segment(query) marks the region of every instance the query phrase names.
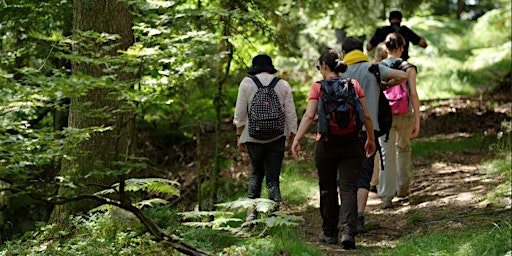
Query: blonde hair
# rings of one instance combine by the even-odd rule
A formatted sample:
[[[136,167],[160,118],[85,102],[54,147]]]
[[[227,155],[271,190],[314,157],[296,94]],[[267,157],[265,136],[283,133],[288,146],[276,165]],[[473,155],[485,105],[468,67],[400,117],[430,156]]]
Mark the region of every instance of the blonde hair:
[[[377,63],[387,58],[388,52],[386,45],[383,41],[376,46],[376,47],[374,55],[375,61]]]

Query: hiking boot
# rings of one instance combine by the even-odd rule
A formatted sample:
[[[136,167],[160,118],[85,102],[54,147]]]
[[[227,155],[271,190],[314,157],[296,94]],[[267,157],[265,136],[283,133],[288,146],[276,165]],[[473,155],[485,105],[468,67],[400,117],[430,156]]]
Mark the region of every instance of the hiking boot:
[[[401,197],[403,198],[408,197],[410,193],[409,192],[408,188],[399,188],[397,192],[397,197]]]
[[[341,243],[343,248],[343,249],[347,250],[354,249],[356,248],[355,243],[354,237],[350,235],[346,234],[347,235],[342,235]]]
[[[365,220],[364,216],[359,216],[357,217],[356,226],[356,230],[358,234],[366,233],[367,232],[364,226],[365,224]]]
[[[392,198],[394,197],[384,197],[383,199],[382,197],[382,202],[380,208],[383,209],[387,209],[392,207]]]
[[[319,236],[319,242],[330,244],[336,244],[338,242],[338,238],[336,236],[332,237],[325,235],[325,234],[323,231]]]
[[[247,213],[245,220],[245,222],[248,222],[256,219],[257,215],[256,214],[255,208],[253,207],[249,207]]]

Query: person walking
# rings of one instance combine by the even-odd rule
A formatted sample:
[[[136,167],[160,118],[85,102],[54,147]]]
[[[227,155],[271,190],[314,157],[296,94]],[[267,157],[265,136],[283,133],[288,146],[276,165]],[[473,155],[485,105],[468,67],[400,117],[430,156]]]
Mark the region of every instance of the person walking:
[[[387,35],[394,32],[398,32],[403,36],[405,40],[404,49],[400,57],[404,60],[408,60],[409,56],[409,52],[408,51],[409,47],[409,43],[420,46],[422,48],[426,48],[428,45],[425,39],[417,34],[407,26],[401,25],[402,19],[402,13],[396,10],[390,12],[388,20],[389,20],[390,24],[389,26],[385,26],[377,29],[373,36],[366,46],[367,51],[370,51],[374,48],[380,43],[384,41]]]
[[[379,179],[380,161],[380,153],[376,152],[375,156],[373,173],[371,178],[369,191],[372,192],[377,193],[377,186],[379,182],[378,177]],[[380,63],[382,60],[387,58],[388,52],[387,54],[387,49],[384,42],[380,42],[375,49],[374,56],[374,63]],[[363,218],[363,223],[362,225],[364,230],[364,216]],[[364,212],[364,207],[363,210]]]
[[[329,135],[322,134],[322,120],[319,120],[319,124],[314,151],[315,163],[319,179],[320,199],[320,211],[323,222],[322,227],[323,232],[319,236],[319,242],[334,244],[338,243],[338,236],[341,231],[341,243],[345,249],[355,249],[356,221],[357,199],[357,182],[360,174],[363,158],[375,153],[374,134],[370,132],[366,135],[370,138],[364,146],[359,137],[359,128],[355,125],[350,125],[345,129],[341,129],[331,118],[329,123],[323,125],[328,126]],[[320,119],[323,114],[323,104],[319,101],[323,95],[321,91],[322,81],[311,84],[307,108],[303,116],[291,147],[293,157],[297,159],[301,150],[300,142],[318,113]],[[335,50],[328,50],[321,55],[317,62],[317,67],[324,80],[341,78],[339,74],[345,71],[347,67]],[[366,104],[365,96],[357,80],[351,79],[356,93],[360,100],[364,113],[364,125],[369,132],[373,130],[373,125]],[[337,177],[340,177],[342,199],[340,207],[337,185]]]
[[[374,74],[369,70],[372,65],[367,55],[363,53],[363,43],[358,37],[349,37],[342,43],[342,49],[344,56],[343,61],[348,65],[348,69],[340,76],[354,78],[359,82],[363,90],[370,115],[373,122],[373,130],[369,130],[375,139],[374,142],[379,149],[378,133],[380,129],[378,121],[379,105],[379,97],[381,88]],[[365,223],[364,212],[366,208],[370,186],[370,182],[373,174],[375,154],[365,157],[362,163],[362,169],[358,183],[357,200],[358,205],[357,210],[357,231],[361,233],[365,232],[364,223]],[[406,73],[402,71],[390,68],[383,65],[378,65],[381,80],[387,81],[389,87],[404,82],[406,78]],[[367,132],[363,129],[361,133],[362,143],[365,143],[370,137],[366,136]]]
[[[273,65],[271,57],[267,55],[262,54],[255,56],[252,60],[252,65],[248,71],[249,76],[245,78],[240,82],[233,121],[236,128],[236,133],[238,137],[238,147],[240,151],[247,151],[250,160],[251,168],[248,191],[248,198],[254,199],[261,197],[262,185],[263,180],[265,177],[268,193],[268,198],[276,202],[275,212],[279,209],[281,201],[280,180],[281,169],[285,151],[286,137],[288,137],[291,143],[297,131],[297,118],[295,106],[292,94],[292,89],[288,82],[273,76],[277,71]],[[276,109],[267,109],[253,103],[257,103],[256,95],[259,89],[258,83],[263,87],[272,86],[278,98]],[[284,117],[284,122],[277,125],[261,120],[257,121],[256,118],[251,116],[251,111],[259,111],[264,113],[255,113],[264,116],[267,114],[273,114],[265,112],[281,112]],[[278,128],[277,132],[262,134],[266,136],[261,137],[257,130],[262,127],[265,128]],[[251,221],[257,217],[254,208],[249,208],[245,221]],[[267,99],[263,99],[263,103],[269,106],[271,102]],[[256,130],[255,134],[252,130]]]
[[[382,137],[379,140],[382,147],[382,156],[384,163],[385,171],[380,171],[378,193],[382,200],[381,208],[385,209],[392,206],[392,200],[396,194],[399,197],[406,197],[410,194],[409,187],[412,175],[411,164],[411,138],[418,137],[420,130],[420,112],[419,108],[420,104],[416,86],[416,77],[417,71],[415,65],[408,65],[406,69],[407,77],[406,88],[408,96],[408,111],[404,114],[393,114],[393,121],[388,142],[384,141]],[[405,39],[398,33],[391,33],[386,38],[385,43],[388,50],[388,57],[383,62],[392,67],[396,61],[402,61],[400,58],[405,48]]]

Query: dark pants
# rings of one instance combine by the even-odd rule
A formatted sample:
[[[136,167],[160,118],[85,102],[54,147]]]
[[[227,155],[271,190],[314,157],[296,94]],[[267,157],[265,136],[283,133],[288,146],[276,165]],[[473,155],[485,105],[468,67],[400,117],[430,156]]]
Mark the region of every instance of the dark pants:
[[[348,135],[338,136],[331,136],[328,142],[324,140],[318,141],[315,146],[315,160],[319,178],[320,198],[320,210],[323,221],[322,228],[325,235],[332,237],[338,236],[339,230],[343,234],[356,235],[357,199],[357,184],[360,174],[364,153],[360,138],[356,132]],[[337,177],[339,177],[340,190],[338,195]],[[343,194],[340,207],[339,200]]]
[[[370,186],[371,179],[373,174],[374,168],[375,152],[372,156],[368,157],[364,157],[362,165],[362,168],[359,181],[358,184],[358,188],[363,188],[369,190]],[[363,146],[366,142],[367,136],[365,131],[361,133],[361,138]],[[378,131],[375,131],[374,134],[375,140],[375,144],[378,150],[380,147],[378,139],[377,132]]]
[[[263,180],[266,176],[266,186],[268,191],[269,199],[270,199],[280,204],[281,200],[280,181],[279,181],[282,163],[284,157],[285,145],[285,137],[281,137],[280,139],[267,143],[256,143],[248,142],[246,145],[249,156],[252,169],[249,181],[248,197],[252,199],[259,198],[261,197],[262,185]]]

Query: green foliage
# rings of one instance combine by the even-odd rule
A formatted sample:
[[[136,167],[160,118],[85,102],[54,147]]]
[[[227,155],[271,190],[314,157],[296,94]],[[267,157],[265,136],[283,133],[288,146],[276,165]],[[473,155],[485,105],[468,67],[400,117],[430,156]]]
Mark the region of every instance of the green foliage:
[[[512,195],[511,187],[512,183],[511,181],[512,177],[511,158],[510,151],[507,151],[503,157],[499,158],[495,158],[487,161],[483,163],[483,168],[482,172],[486,174],[491,174],[494,178],[494,182],[490,183],[491,187],[497,184],[487,195],[486,199],[479,204],[484,205],[488,205],[490,204],[498,206],[510,206],[510,199]]]
[[[414,46],[410,48],[411,62],[418,65],[418,91],[420,99],[448,98],[457,95],[477,95],[483,91],[491,91],[499,82],[503,76],[510,72],[511,66],[510,33],[510,6],[502,9],[487,13],[476,22],[452,20],[444,17],[433,17],[429,19],[412,19],[406,23],[419,34],[425,37],[429,45],[425,50]],[[493,23],[488,23],[489,19],[493,19]],[[487,31],[492,31],[492,36]]]
[[[68,99],[79,97],[98,89],[111,91],[104,99],[122,102],[118,109],[107,106],[96,106],[89,102],[75,105],[81,118],[96,118],[111,121],[114,114],[134,112],[140,127],[153,131],[165,131],[161,147],[165,148],[191,138],[205,129],[211,132],[215,119],[213,96],[218,93],[216,86],[227,76],[220,99],[222,117],[231,118],[239,80],[245,75],[252,56],[264,52],[272,55],[280,76],[289,79],[293,87],[299,116],[304,111],[310,84],[320,78],[313,65],[320,52],[328,48],[340,49],[332,30],[344,27],[349,35],[368,35],[374,27],[385,22],[386,9],[402,6],[405,15],[417,8],[418,1],[387,1],[388,7],[377,1],[356,1],[340,3],[316,1],[275,2],[263,1],[157,1],[128,0],[134,18],[135,44],[115,57],[109,53],[116,44],[117,35],[72,30],[73,1],[65,0],[36,1],[20,0],[0,3],[0,116],[0,176],[7,184],[1,191],[22,202],[21,207],[33,206],[29,196],[47,197],[54,196],[58,185],[78,188],[86,185],[75,183],[70,176],[58,176],[61,159],[70,160],[86,152],[70,155],[73,146],[89,141],[97,134],[107,134],[120,128],[107,124],[87,127],[58,129],[54,119],[56,111],[65,112],[69,106]],[[476,21],[455,21],[437,17],[407,19],[408,24],[427,38],[430,47],[425,50],[412,47],[413,60],[420,68],[418,83],[421,99],[477,94],[483,88],[490,87],[510,69],[510,7],[507,1],[496,1],[497,8]],[[29,255],[85,254],[92,255],[153,255],[166,253],[146,235],[114,231],[103,215],[95,214],[88,218],[74,220],[76,235],[63,239],[72,232],[56,230],[54,226],[44,226],[38,236],[11,241],[6,247],[12,254]],[[284,251],[312,255],[298,244],[286,246],[293,234],[283,233],[301,221],[295,216],[280,213],[275,216],[263,215],[252,223],[271,235],[278,226],[278,238],[268,237],[230,248],[234,251],[242,251],[250,255],[275,255]],[[157,197],[144,200],[139,191],[166,196],[179,195],[174,183],[168,181],[129,179],[126,190],[139,207],[165,202]],[[144,157],[122,155],[112,161],[98,161],[86,176],[103,177],[129,174],[147,168]],[[284,169],[283,195],[293,204],[305,201],[314,184],[292,174],[302,168],[312,169],[310,165]],[[493,139],[475,137],[447,145],[440,140],[417,143],[414,153],[422,156],[434,151],[462,150],[466,147],[493,146]],[[227,211],[225,216],[207,213],[206,227],[224,228],[241,224],[237,214]],[[210,239],[218,238],[223,247],[235,244],[234,238],[224,231],[205,229],[186,229],[186,238],[192,240],[201,231]],[[147,212],[165,227],[172,229],[177,220],[169,207],[144,207]],[[73,65],[88,64],[101,67],[102,76],[94,77],[71,71]],[[264,214],[271,206],[264,202],[219,204],[235,212],[254,204]],[[495,146],[510,152],[510,128]],[[126,81],[119,78],[118,73],[134,74],[134,79]],[[508,195],[501,185],[495,194],[499,197]],[[235,55],[230,67],[226,61],[230,50]],[[110,196],[117,191],[113,188],[99,193]],[[223,186],[230,192],[235,185],[225,182]],[[225,48],[226,39],[233,45],[233,49]],[[492,163],[499,167],[505,163]]]
[[[374,254],[383,255],[408,255],[447,255],[464,255],[468,256],[487,255],[506,255],[510,250],[510,243],[511,225],[507,217],[495,223],[483,223],[475,222],[472,226],[447,230],[437,231],[426,230],[423,234],[414,234],[403,240],[394,248],[378,250]]]
[[[412,211],[408,213],[407,223],[410,225],[415,225],[422,222],[426,220],[427,218],[417,211]]]
[[[131,230],[119,231],[115,224],[107,214],[100,214],[96,213],[87,217],[73,217],[71,220],[73,230],[58,230],[55,225],[49,225],[43,226],[36,232],[26,234],[26,239],[24,243],[19,240],[14,240],[7,243],[0,251],[0,255],[28,255],[32,256],[47,255],[149,255],[165,254],[168,253],[163,246],[153,241],[148,233],[141,234]]]
[[[419,141],[412,141],[413,153],[413,157],[422,157],[445,152],[476,150],[482,149],[489,148],[496,142],[496,138],[490,136],[475,135],[471,136],[462,136],[453,138],[448,141],[451,143],[447,143],[447,139],[440,136],[434,136],[430,139]]]
[[[264,229],[283,226],[296,226],[300,222],[304,220],[301,217],[290,215],[284,212],[271,212],[276,207],[276,203],[272,200],[261,198],[255,199],[241,198],[235,201],[217,204],[216,206],[223,209],[230,210],[232,212],[212,211],[197,211],[179,213],[183,216],[183,220],[195,220],[195,222],[185,222],[184,225],[199,227],[209,227],[213,229],[219,229],[226,230],[238,235],[247,236],[251,230],[247,229],[259,224],[266,228]],[[254,209],[258,214],[260,218],[245,222],[239,218],[231,218],[236,213],[250,208]],[[239,227],[236,223],[242,223]]]
[[[167,195],[172,196],[179,196],[179,191],[176,186],[180,186],[178,182],[166,179],[160,178],[133,178],[125,180],[124,190],[128,192],[144,191],[150,193],[155,193]],[[97,195],[103,195],[117,193],[120,189],[119,185],[121,184],[117,183],[113,185],[112,184],[112,188],[96,192]]]
[[[310,176],[306,176],[306,173],[310,170],[314,170],[315,168],[314,163],[310,163],[310,166],[305,165],[301,165],[290,163],[283,167],[281,174],[281,185],[282,197],[285,198],[287,203],[295,205],[303,205],[308,202],[310,195],[317,191],[318,191],[318,184],[316,180],[311,178]]]

